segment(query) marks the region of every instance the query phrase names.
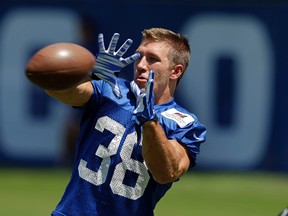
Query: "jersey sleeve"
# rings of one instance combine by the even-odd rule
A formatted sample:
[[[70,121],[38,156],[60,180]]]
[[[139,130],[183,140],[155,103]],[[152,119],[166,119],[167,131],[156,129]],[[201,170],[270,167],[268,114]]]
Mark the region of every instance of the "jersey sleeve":
[[[173,139],[177,141],[183,145],[188,149],[190,161],[191,162],[190,167],[195,166],[197,162],[196,158],[200,151],[200,144],[206,141],[206,130],[205,126],[201,124],[198,120],[196,116],[190,113],[184,113],[179,111],[175,109],[171,109],[163,112],[159,115],[159,121],[163,128],[165,132],[168,139]]]
[[[93,87],[93,91],[91,96],[87,103],[82,107],[73,107],[82,111],[82,121],[89,117],[89,116],[91,112],[95,111],[99,105],[103,100],[103,93],[108,90],[109,90],[108,86],[104,81],[100,80],[92,80],[91,83]]]
[[[102,102],[104,97],[109,97],[113,96],[113,93],[111,88],[109,84],[108,84],[102,80],[92,80],[91,82],[94,89],[92,94],[85,108],[88,109],[90,108],[88,107],[94,107],[101,103]]]

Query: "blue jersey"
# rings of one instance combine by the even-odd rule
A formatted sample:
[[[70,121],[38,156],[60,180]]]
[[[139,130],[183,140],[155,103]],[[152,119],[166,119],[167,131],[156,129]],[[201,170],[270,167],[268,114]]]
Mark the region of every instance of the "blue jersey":
[[[154,181],[142,157],[142,141],[141,129],[135,122],[135,117],[132,112],[135,108],[135,96],[130,90],[130,83],[119,78],[119,83],[122,95],[122,99],[117,99],[112,92],[111,87],[106,83],[102,81],[92,81],[94,88],[92,96],[84,109],[79,138],[77,144],[77,149],[75,161],[71,179],[60,202],[52,214],[55,216],[111,216],[151,216],[156,205],[160,198],[165,194],[172,184],[160,184]],[[206,128],[199,123],[195,115],[191,114],[186,110],[178,105],[173,100],[171,101],[154,107],[160,123],[169,139],[175,139],[187,147],[192,165],[194,165],[196,160],[196,156],[199,152],[199,146],[205,139]]]

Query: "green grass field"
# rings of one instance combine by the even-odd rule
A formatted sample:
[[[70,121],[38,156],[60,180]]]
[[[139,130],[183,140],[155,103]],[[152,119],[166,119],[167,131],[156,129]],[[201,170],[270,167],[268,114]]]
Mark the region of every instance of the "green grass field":
[[[195,172],[187,175],[177,182],[159,203],[155,212],[155,216],[262,216],[276,216],[282,209],[288,205],[288,175],[284,175],[268,173],[241,173]],[[67,183],[70,175],[70,170],[66,169],[49,169],[43,170],[37,169],[0,169],[0,215],[11,216],[48,216],[58,202]]]

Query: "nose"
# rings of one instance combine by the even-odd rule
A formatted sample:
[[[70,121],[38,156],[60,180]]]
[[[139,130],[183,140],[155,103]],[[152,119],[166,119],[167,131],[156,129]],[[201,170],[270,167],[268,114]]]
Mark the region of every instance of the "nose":
[[[136,61],[135,62],[135,66],[137,71],[142,72],[142,73],[148,70],[147,63],[145,57],[146,56],[142,56]]]

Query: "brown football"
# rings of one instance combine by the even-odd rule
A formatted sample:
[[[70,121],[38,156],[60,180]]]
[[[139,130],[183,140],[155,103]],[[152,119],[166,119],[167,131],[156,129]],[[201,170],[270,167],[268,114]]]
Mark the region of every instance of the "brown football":
[[[90,51],[83,47],[79,45],[72,43],[56,43],[47,46],[41,49],[34,54],[28,62],[26,68],[26,75],[31,82],[40,87],[44,89],[51,90],[63,90],[72,87],[84,79],[92,70],[95,63],[95,57]]]

